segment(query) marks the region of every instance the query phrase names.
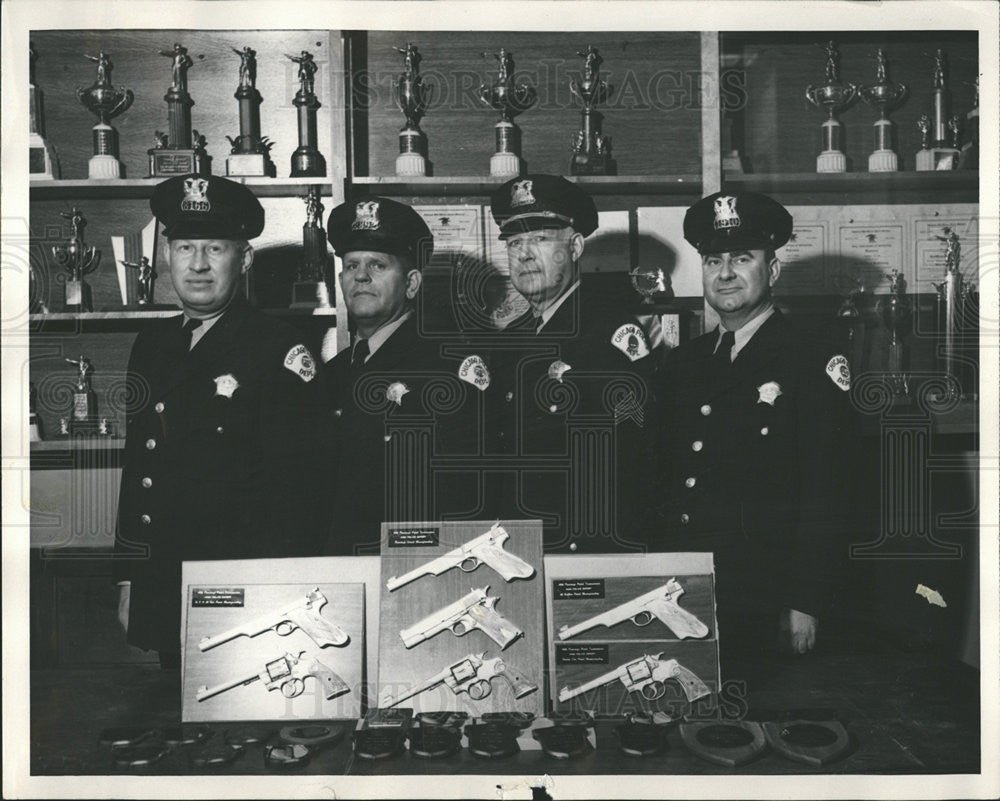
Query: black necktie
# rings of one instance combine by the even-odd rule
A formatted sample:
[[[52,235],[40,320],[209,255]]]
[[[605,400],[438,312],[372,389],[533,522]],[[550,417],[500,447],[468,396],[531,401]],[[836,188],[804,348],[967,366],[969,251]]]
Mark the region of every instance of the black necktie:
[[[715,353],[715,357],[719,364],[727,367],[731,365],[732,358],[731,354],[735,343],[735,333],[726,329],[723,334],[721,340]]]
[[[360,339],[355,344],[352,351],[351,360],[351,366],[355,369],[361,369],[370,353],[370,346],[367,339]]]
[[[191,318],[185,321],[182,327],[182,335],[185,346],[185,350],[190,350],[192,340],[193,332],[202,325],[203,321],[199,319]]]

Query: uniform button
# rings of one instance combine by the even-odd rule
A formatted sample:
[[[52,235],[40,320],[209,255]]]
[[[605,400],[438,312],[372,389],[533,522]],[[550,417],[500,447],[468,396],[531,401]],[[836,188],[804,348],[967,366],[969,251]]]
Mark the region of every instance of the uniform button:
[[[512,401],[514,396],[513,392],[509,391],[505,394],[505,400],[508,402]]]
[[[140,519],[143,524],[148,525],[151,523],[151,519],[150,515],[146,514],[142,514]]]
[[[569,545],[569,549],[571,552],[575,552],[578,548],[577,544],[574,542]]]
[[[154,407],[155,411],[158,413],[163,413],[165,406],[163,402],[157,402]]]
[[[505,438],[505,432],[501,431],[499,433],[499,437],[501,438]]]
[[[388,443],[390,442],[392,438],[391,434],[390,435],[386,435],[384,436],[384,440],[387,444]]]
[[[219,426],[216,428],[216,432],[219,434],[225,433],[224,432],[224,428],[223,426]]]
[[[149,477],[143,477],[141,481],[143,488],[150,488],[152,485],[152,479]]]
[[[146,441],[145,446],[148,450],[152,450],[156,448],[157,444],[156,439],[151,438]]]
[[[685,486],[688,488],[693,488],[696,483],[695,477],[688,477],[685,481]]]
[[[769,432],[769,427],[765,426],[761,428],[760,432],[762,436],[766,436]]]
[[[690,521],[690,516],[686,513],[684,513],[680,515],[680,522],[685,525],[687,525]]]
[[[700,411],[703,416],[709,416],[712,411],[712,407],[706,403],[705,405],[701,406]]]
[[[702,451],[703,445],[703,441],[697,440],[692,443],[691,447],[693,451],[698,452]]]
[[[558,408],[556,404],[549,405],[549,409],[550,413],[554,413],[556,412]]]
[[[343,410],[341,409],[335,409],[334,412],[335,417],[339,418],[343,415]]]

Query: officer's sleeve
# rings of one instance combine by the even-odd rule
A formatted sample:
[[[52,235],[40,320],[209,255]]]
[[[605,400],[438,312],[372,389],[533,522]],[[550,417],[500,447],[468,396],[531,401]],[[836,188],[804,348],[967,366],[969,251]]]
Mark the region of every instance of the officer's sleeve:
[[[803,380],[801,398],[797,410],[799,485],[800,489],[798,524],[792,540],[783,583],[783,603],[787,607],[819,617],[829,602],[842,558],[851,506],[848,490],[849,483],[848,466],[856,447],[857,430],[850,398],[850,376],[846,358],[832,350],[815,350],[802,362]]]
[[[261,367],[266,379],[263,389],[258,427],[265,498],[261,499],[263,556],[299,556],[320,555],[331,513],[327,500],[332,494],[329,478],[333,462],[330,417],[326,393],[315,356],[316,350],[306,345],[303,339],[290,340],[286,338],[276,347],[266,349],[268,364]]]
[[[131,426],[126,425],[126,439],[120,485],[118,510],[116,522],[112,566],[112,578],[115,584],[131,580],[136,557],[143,544],[136,541],[137,527],[128,525],[125,521],[125,512],[133,470],[130,465],[130,446],[136,435]],[[126,375],[126,383],[130,388],[137,387],[141,379],[140,365],[143,361],[142,354],[146,339],[141,332],[137,337],[130,352]],[[126,420],[130,421],[136,410],[134,399],[143,396],[141,392],[129,391],[127,395]]]

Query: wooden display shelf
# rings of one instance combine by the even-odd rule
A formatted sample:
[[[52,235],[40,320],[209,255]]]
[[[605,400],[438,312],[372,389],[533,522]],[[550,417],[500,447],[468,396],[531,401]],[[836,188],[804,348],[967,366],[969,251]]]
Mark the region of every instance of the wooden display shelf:
[[[506,181],[486,176],[427,177],[402,178],[394,176],[360,176],[350,179],[354,187],[375,194],[395,196],[487,196]],[[652,195],[700,195],[702,183],[700,175],[609,176],[565,176],[570,180],[586,188],[591,194],[606,195],[629,194]]]
[[[101,451],[106,452],[124,450],[125,438],[109,437],[68,437],[59,439],[51,439],[30,442],[30,452],[80,452]]]
[[[940,193],[947,193],[950,200],[959,195],[964,202],[978,203],[979,177],[977,171],[927,171],[923,172],[896,172],[880,173],[854,172],[830,174],[808,173],[772,173],[723,176],[724,191],[752,191],[784,195],[840,193],[852,195],[857,203],[872,202],[884,202],[887,196],[902,195],[908,197],[925,194],[928,202],[940,202]]]
[[[178,316],[182,310],[178,307],[169,309],[145,311],[141,310],[113,310],[75,313],[71,312],[35,313],[29,315],[29,321],[33,323],[84,323],[124,321],[141,321]],[[328,318],[332,324],[336,321],[336,310],[333,306],[328,308],[305,308],[301,309],[285,308],[270,308],[261,310],[268,314],[281,317],[310,317],[314,316]]]
[[[30,180],[30,194],[32,200],[76,199],[81,198],[149,199],[154,188],[163,178],[132,178],[122,179]],[[284,197],[301,195],[307,187],[318,186],[323,196],[330,196],[332,189],[332,177],[284,178],[252,177],[233,177],[229,179],[249,186],[257,197]]]

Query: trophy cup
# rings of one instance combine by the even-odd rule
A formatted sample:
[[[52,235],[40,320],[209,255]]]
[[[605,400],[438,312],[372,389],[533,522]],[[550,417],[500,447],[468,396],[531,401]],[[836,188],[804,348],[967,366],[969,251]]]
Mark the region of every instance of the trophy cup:
[[[41,442],[44,438],[44,433],[41,421],[37,413],[37,390],[34,383],[30,381],[29,386],[29,442]]]
[[[935,65],[933,80],[933,120],[923,115],[917,123],[922,133],[922,149],[915,154],[916,171],[949,170],[956,168],[959,154],[956,140],[952,142],[953,147],[949,147],[946,131],[954,118],[950,118],[950,93],[947,87],[947,57],[943,50],[939,48],[934,55]],[[953,139],[957,139],[957,131],[952,130]]]
[[[824,148],[817,158],[817,173],[838,173],[846,171],[846,157],[840,149],[842,138],[841,123],[835,118],[838,112],[847,108],[856,97],[857,88],[854,84],[842,82],[839,76],[839,53],[834,42],[830,40],[824,48],[827,54],[826,71],[827,84],[818,87],[808,86],[805,93],[807,100],[818,108],[826,109],[829,118],[822,124]]]
[[[426,172],[426,159],[427,145],[426,136],[419,127],[419,121],[425,112],[431,96],[431,87],[424,84],[419,72],[419,64],[421,57],[416,46],[408,42],[405,48],[394,48],[404,55],[404,71],[398,78],[395,98],[397,106],[405,117],[405,123],[399,134],[399,155],[396,160],[395,171],[397,176],[424,176]]]
[[[65,293],[64,312],[92,312],[92,296],[90,288],[82,278],[97,269],[102,254],[93,246],[85,246],[83,239],[83,229],[86,225],[86,221],[79,209],[74,206],[71,212],[60,212],[61,216],[70,221],[72,229],[72,235],[65,243],[53,246],[50,250],[58,264],[67,268],[69,274],[65,283]]]
[[[836,317],[842,321],[847,330],[847,358],[852,373],[857,374],[861,372],[865,350],[865,325],[858,303],[859,298],[865,293],[864,279],[860,276],[856,275],[849,278],[851,285],[836,312]],[[837,278],[848,277],[841,273]]]
[[[322,219],[324,208],[320,200],[318,187],[311,187],[305,197],[307,218],[303,226],[303,257],[293,289],[291,308],[313,309],[330,307],[329,293],[325,278],[328,256],[326,232],[322,225]]]
[[[62,427],[61,433],[71,435],[80,433],[85,434],[97,434],[99,423],[96,395],[92,389],[90,375],[92,364],[86,356],[82,355],[77,359],[65,358],[66,362],[76,365],[78,369],[78,373],[75,386],[72,395],[72,402],[68,419],[68,426]]]
[[[260,135],[260,106],[263,98],[255,87],[256,73],[256,51],[248,46],[244,46],[242,50],[230,48],[240,57],[239,84],[234,96],[239,105],[240,134],[235,138],[226,136],[231,146],[231,154],[227,157],[226,168],[227,176],[261,176],[276,177],[276,168],[270,158],[269,152],[272,144],[267,138]]]
[[[944,342],[942,368],[944,372],[956,380],[949,383],[947,397],[952,400],[960,395],[956,353],[956,340],[965,330],[965,311],[970,295],[969,285],[964,282],[964,277],[959,268],[961,253],[961,245],[958,235],[947,227],[944,231],[945,236],[935,236],[940,241],[946,243],[945,261],[946,265],[944,281],[932,284],[938,292],[938,330],[944,332]]]
[[[113,87],[110,80],[113,65],[108,54],[100,49],[97,56],[85,55],[85,58],[97,64],[97,79],[89,88],[78,87],[76,91],[77,99],[99,119],[93,130],[93,144],[94,154],[88,162],[88,176],[92,179],[116,179],[122,177],[122,166],[118,159],[118,133],[109,122],[115,117],[125,112],[132,104],[134,99],[133,92],[128,89]]]
[[[324,177],[326,173],[326,161],[317,148],[317,125],[316,114],[321,105],[314,93],[314,77],[318,69],[311,53],[304,50],[297,56],[285,55],[298,65],[298,78],[300,85],[293,99],[293,104],[298,108],[298,132],[299,146],[293,153],[291,159],[291,177]]]
[[[161,55],[172,59],[172,82],[164,98],[168,106],[168,133],[156,132],[154,148],[148,150],[150,177],[172,176],[193,173],[208,176],[211,171],[211,160],[204,149],[204,138],[192,131],[190,110],[194,103],[187,91],[187,70],[194,64],[186,48],[176,42],[172,50],[158,51]]]
[[[906,293],[906,282],[901,272],[894,268],[887,276],[890,283],[890,293],[879,300],[877,304],[877,310],[884,324],[890,333],[886,379],[893,394],[903,396],[909,395],[909,376],[904,372],[908,359],[904,339],[911,329],[912,304]]]
[[[611,86],[600,79],[600,66],[603,60],[594,46],[588,45],[586,52],[577,52],[585,61],[583,81],[579,84],[575,79],[570,81],[570,89],[573,95],[582,101],[582,125],[573,142],[573,154],[570,166],[571,175],[616,175],[616,165],[611,155],[611,138],[602,136],[601,129],[602,115],[595,110],[595,106],[606,101],[612,90]]]
[[[43,92],[36,87],[35,64],[38,54],[29,42],[29,178],[34,179],[44,179],[49,180],[57,178],[59,173],[59,165],[54,151],[44,138]]]
[[[519,175],[521,170],[520,149],[520,132],[512,119],[536,103],[537,95],[535,88],[524,83],[515,84],[513,79],[514,65],[512,54],[501,47],[499,53],[494,55],[498,63],[498,79],[488,86],[484,81],[479,88],[479,97],[487,105],[500,112],[501,118],[495,126],[497,152],[490,159],[490,173],[492,177],[508,179]]]
[[[858,91],[864,101],[878,110],[879,118],[875,123],[875,150],[869,157],[868,168],[869,172],[890,172],[898,170],[898,158],[893,148],[894,140],[894,127],[887,115],[889,111],[899,106],[906,97],[909,88],[904,84],[895,84],[888,78],[887,61],[884,50],[879,47],[876,57],[876,84],[869,86],[861,86]]]

